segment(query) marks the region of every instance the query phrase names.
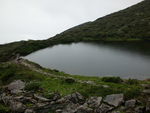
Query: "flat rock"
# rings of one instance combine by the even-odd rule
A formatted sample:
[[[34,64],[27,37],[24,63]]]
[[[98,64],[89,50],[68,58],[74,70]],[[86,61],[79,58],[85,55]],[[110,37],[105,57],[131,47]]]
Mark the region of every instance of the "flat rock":
[[[130,100],[129,100],[125,102],[125,107],[127,108],[131,108],[135,107],[136,103],[136,100],[134,99]]]
[[[113,94],[111,95],[107,95],[104,100],[104,102],[108,103],[110,105],[117,107],[123,103],[124,101],[124,95],[122,94]]]
[[[93,109],[90,108],[86,106],[82,105],[78,107],[75,113],[93,113]]]
[[[102,103],[100,107],[97,109],[96,108],[96,113],[107,113],[113,109],[113,107],[106,104]]]
[[[24,113],[34,113],[36,112],[32,109],[26,109]]]
[[[147,90],[143,90],[144,95],[145,94],[148,94],[149,96],[150,92],[150,89],[145,89]]]
[[[80,93],[76,92],[70,95],[66,96],[65,97],[64,99],[68,100],[76,104],[77,103],[81,103],[79,104],[83,103],[84,99],[84,98]]]
[[[96,108],[99,107],[102,101],[102,97],[90,97],[87,101],[88,106],[92,108]]]
[[[34,94],[34,98],[40,101],[45,102],[49,102],[51,100],[48,99],[43,97],[36,94]]]
[[[150,84],[141,84],[142,87],[146,89],[150,89]]]
[[[10,103],[10,109],[15,112],[20,113],[25,111],[25,107],[21,102],[13,101]]]
[[[13,94],[17,94],[22,92],[22,91],[25,87],[25,83],[24,82],[20,80],[15,80],[17,81],[14,81],[7,86],[8,90],[11,90],[9,91]]]

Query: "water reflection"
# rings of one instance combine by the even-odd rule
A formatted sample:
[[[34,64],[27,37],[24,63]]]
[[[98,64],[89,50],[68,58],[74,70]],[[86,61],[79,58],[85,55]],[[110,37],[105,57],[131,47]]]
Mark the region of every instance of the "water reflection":
[[[83,43],[64,44],[58,45],[38,51],[27,56],[25,57],[28,59],[38,63],[45,67],[58,69],[67,73],[74,74],[84,75],[103,76],[119,76],[123,78],[136,78],[141,79],[150,78],[150,47],[149,42],[113,42],[109,43],[107,42],[99,43],[91,42],[93,43],[81,42]]]

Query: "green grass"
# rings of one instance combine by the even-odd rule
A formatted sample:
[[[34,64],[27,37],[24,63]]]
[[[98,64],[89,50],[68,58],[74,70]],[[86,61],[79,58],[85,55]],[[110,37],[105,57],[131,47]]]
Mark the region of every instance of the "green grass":
[[[43,93],[43,95],[48,95],[49,93],[58,92],[63,96],[76,92],[79,92],[86,97],[95,96],[101,96],[103,97],[109,94],[118,93],[124,93],[127,99],[136,97],[140,95],[140,92],[142,88],[140,85],[142,83],[150,83],[147,81],[141,81],[132,79],[126,80],[122,80],[121,78],[117,77],[98,77],[74,75],[70,75],[63,72],[61,72],[54,70],[42,68],[42,67],[29,61],[26,61],[34,65],[37,69],[41,69],[42,71],[47,72],[56,76],[46,76],[40,73],[34,71],[22,65],[13,63],[12,62],[0,64],[0,77],[1,85],[4,85],[9,83],[14,80],[20,79],[26,82],[27,82],[26,89],[26,90],[31,91],[33,91],[39,93]],[[61,77],[70,77],[76,80],[76,82],[69,83],[63,78]],[[78,80],[83,81],[92,81],[96,84],[92,84],[82,83],[78,82]],[[103,87],[103,85],[107,85],[109,87],[107,88]],[[5,82],[2,81],[5,80]],[[137,83],[138,81],[138,85]],[[40,92],[39,90],[40,88]]]

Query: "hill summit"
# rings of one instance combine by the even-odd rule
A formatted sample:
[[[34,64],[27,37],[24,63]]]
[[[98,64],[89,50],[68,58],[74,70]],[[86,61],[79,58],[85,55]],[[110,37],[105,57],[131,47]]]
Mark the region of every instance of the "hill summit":
[[[73,41],[88,40],[101,40],[128,39],[149,39],[150,37],[150,0],[144,0],[144,1],[128,8],[112,14],[106,16],[98,19],[92,22],[88,22],[78,26],[72,28],[54,37],[60,39]]]

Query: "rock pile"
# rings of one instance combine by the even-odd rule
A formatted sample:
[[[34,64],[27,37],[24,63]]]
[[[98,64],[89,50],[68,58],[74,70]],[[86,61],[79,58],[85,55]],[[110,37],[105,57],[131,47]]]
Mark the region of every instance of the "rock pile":
[[[11,83],[6,87],[7,89],[0,94],[0,101],[4,103],[5,105],[9,106],[12,111],[12,112],[19,113],[122,113],[120,112],[129,113],[150,113],[150,98],[147,99],[147,103],[144,104],[147,106],[140,105],[138,100],[134,99],[128,100],[126,102],[123,94],[114,94],[108,95],[104,98],[100,97],[93,97],[87,98],[87,99],[78,92],[62,97],[58,93],[54,93],[52,97],[50,98],[46,98],[40,95],[41,94],[36,94],[32,92],[24,91],[25,85],[24,81],[19,80]]]

